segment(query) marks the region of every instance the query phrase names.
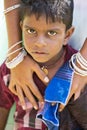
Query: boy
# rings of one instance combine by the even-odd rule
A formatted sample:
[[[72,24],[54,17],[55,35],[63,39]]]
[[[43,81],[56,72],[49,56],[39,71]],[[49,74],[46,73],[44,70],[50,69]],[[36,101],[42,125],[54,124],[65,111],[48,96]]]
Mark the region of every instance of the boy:
[[[47,74],[51,81],[55,74],[65,62],[69,60],[72,54],[76,53],[77,52],[66,44],[73,33],[74,29],[72,26],[73,10],[73,1],[71,0],[27,0],[29,1],[24,1],[24,5],[22,7],[22,15],[20,24],[22,31],[23,40],[24,46],[27,52],[40,66]],[[17,97],[12,94],[8,89],[9,80],[10,72],[6,67],[4,63],[1,67],[0,72],[0,82],[1,80],[0,87],[0,114],[4,111],[2,120],[0,121],[1,123],[1,129],[3,130],[5,125],[6,119],[9,112],[9,110],[14,102],[15,100],[17,107],[16,106],[15,119],[15,124],[14,129],[17,130],[35,130],[35,129],[39,130],[43,130],[47,129],[46,125],[36,118],[38,111],[33,109],[30,103],[26,101],[29,107],[27,111],[23,110]],[[69,103],[64,110],[60,113],[59,114],[59,123],[60,121],[59,128],[61,130],[79,130],[83,129],[86,130],[87,128],[87,111],[86,107],[87,107],[86,101],[87,97],[87,89],[85,86],[85,90],[77,101],[73,101],[73,96]],[[44,94],[47,84],[43,84],[34,73],[33,77],[36,84],[38,84],[38,87],[42,94],[44,95]],[[83,109],[79,109],[78,110],[79,107],[83,107]],[[41,104],[41,108],[43,107]],[[83,118],[82,120],[79,118]],[[54,127],[53,130],[55,129]]]

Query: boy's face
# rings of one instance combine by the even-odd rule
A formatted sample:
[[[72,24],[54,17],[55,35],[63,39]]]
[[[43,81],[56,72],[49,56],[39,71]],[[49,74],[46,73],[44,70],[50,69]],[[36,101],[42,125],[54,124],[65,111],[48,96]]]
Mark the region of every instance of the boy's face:
[[[49,63],[58,58],[61,51],[63,47],[63,45],[64,45],[68,44],[66,42],[66,29],[65,24],[57,22],[48,22],[47,24],[45,17],[42,16],[37,20],[35,16],[33,15],[31,16],[26,16],[21,24],[23,37],[24,45],[28,53],[32,56],[35,61],[42,63],[48,62]]]

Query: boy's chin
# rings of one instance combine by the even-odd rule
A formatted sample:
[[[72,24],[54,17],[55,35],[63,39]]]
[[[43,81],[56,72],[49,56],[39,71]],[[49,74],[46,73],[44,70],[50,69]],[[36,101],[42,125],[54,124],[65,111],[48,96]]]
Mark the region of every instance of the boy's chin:
[[[35,59],[33,57],[34,61],[35,61],[39,64],[43,64],[49,62],[45,60]]]

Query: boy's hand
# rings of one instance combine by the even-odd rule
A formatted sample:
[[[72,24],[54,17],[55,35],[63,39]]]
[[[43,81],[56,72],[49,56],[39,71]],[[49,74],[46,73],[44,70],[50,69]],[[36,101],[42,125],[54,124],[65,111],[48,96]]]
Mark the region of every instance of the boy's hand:
[[[10,81],[9,88],[12,92],[18,96],[20,101],[23,108],[24,109],[26,109],[26,104],[24,98],[24,93],[25,95],[31,103],[35,109],[38,109],[38,106],[33,95],[35,95],[41,103],[42,102],[44,101],[42,96],[38,89],[38,88],[35,84],[33,80],[33,72],[35,72],[38,76],[44,83],[48,83],[49,81],[48,77],[45,74],[40,68],[36,62],[28,56],[26,56],[23,62],[19,64],[16,68],[12,69],[11,70],[11,77]]]

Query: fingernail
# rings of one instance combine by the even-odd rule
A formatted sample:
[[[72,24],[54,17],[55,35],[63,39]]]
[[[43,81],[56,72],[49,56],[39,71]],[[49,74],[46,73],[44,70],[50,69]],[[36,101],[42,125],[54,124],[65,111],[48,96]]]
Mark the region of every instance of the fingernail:
[[[44,105],[44,102],[41,102],[42,105]]]
[[[57,103],[53,103],[51,105],[53,106]]]
[[[26,110],[26,106],[22,106],[23,110]]]
[[[60,112],[63,110],[61,109],[57,110]]]
[[[38,109],[35,105],[34,108],[35,110],[39,110]]]
[[[46,76],[44,79],[44,80],[47,84],[49,82],[49,78]]]

